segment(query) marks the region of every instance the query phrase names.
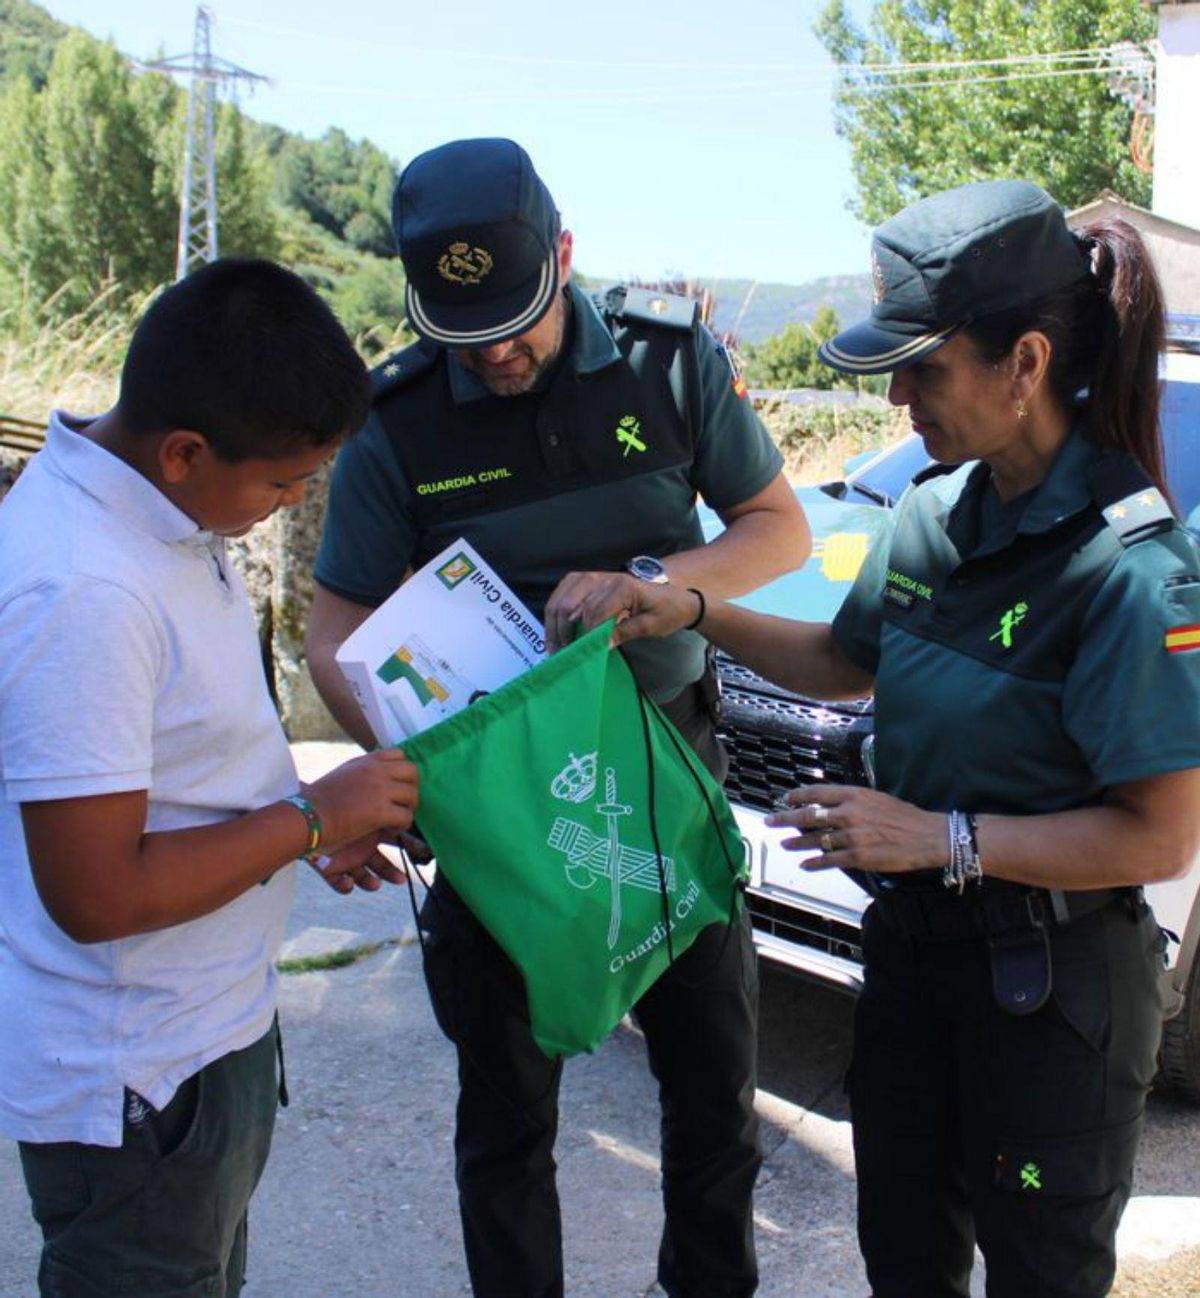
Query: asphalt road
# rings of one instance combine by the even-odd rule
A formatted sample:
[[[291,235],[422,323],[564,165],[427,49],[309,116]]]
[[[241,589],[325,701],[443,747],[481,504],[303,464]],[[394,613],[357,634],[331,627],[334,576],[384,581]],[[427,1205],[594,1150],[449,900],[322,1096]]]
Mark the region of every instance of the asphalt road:
[[[446,1298],[467,1293],[452,1182],[453,1055],[429,1013],[408,899],[403,890],[341,899],[305,872],[285,956],[316,955],[380,944],[375,952],[348,966],[286,976],[281,1004],[292,1104],[280,1114],[272,1157],[252,1210],[249,1279],[243,1298]],[[765,1157],[755,1205],[764,1298],[862,1298],[868,1291],[855,1245],[853,1171],[848,1118],[841,1083],[848,1056],[851,1001],[768,969],[763,976],[759,1096]],[[571,1061],[565,1074],[558,1156],[563,1207],[568,1293],[572,1298],[643,1298],[654,1293],[654,1260],[661,1220],[658,1184],[656,1097],[637,1030],[622,1025],[595,1055]],[[1200,1112],[1154,1096],[1133,1201],[1122,1230],[1123,1293],[1200,1297],[1200,1223]],[[38,1237],[28,1214],[14,1145],[0,1144],[0,1296],[33,1296]],[[1173,1255],[1176,1280],[1136,1288],[1137,1276],[1157,1277]],[[325,749],[300,753],[305,764],[326,762]]]

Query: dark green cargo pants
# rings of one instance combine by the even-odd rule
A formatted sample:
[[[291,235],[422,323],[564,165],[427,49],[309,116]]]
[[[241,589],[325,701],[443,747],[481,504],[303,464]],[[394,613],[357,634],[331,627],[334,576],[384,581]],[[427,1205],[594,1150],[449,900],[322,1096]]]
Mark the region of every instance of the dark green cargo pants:
[[[855,1047],[850,1082],[859,1193],[859,1234],[874,1298],[966,1298],[975,1241],[986,1257],[988,1298],[1102,1298],[1114,1281],[1114,1233],[1128,1197],[1146,1093],[1154,1076],[1161,1021],[1162,935],[1147,906],[1133,894],[1049,931],[1053,987],[1046,1003],[1028,1015],[1007,1014],[995,1001],[988,944],[982,938],[940,941],[915,937],[888,923],[886,900],[870,907],[864,924],[865,989],[856,1008]]]
[[[279,1094],[276,1072],[278,1025],[255,1044],[213,1062],[181,1086],[169,1104],[157,1113],[127,1091],[123,1144],[114,1148],[71,1142],[20,1145],[21,1160],[34,1216],[43,1232],[44,1244],[38,1278],[42,1298],[234,1298],[242,1289],[245,1268],[247,1205],[267,1159]]]

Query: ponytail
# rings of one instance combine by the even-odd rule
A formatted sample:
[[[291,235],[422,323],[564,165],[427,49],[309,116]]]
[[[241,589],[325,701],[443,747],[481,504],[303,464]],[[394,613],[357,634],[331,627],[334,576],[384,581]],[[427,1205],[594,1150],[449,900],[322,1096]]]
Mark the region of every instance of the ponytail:
[[[1089,421],[1093,437],[1103,447],[1126,450],[1134,456],[1163,492],[1166,487],[1159,419],[1160,395],[1159,363],[1165,340],[1165,313],[1161,288],[1148,252],[1138,232],[1125,221],[1115,220],[1088,225],[1081,235],[1090,246],[1094,273],[1103,301],[1099,342],[1090,388]]]
[[[1091,272],[1066,287],[1033,302],[971,322],[965,329],[985,361],[995,363],[1008,356],[1020,335],[1030,331],[1044,332],[1053,349],[1046,380],[1064,409],[1070,410],[1082,392],[1086,398],[1085,427],[1099,447],[1131,453],[1162,493],[1167,494],[1159,419],[1160,395],[1159,364],[1165,338],[1165,317],[1162,291],[1148,251],[1136,229],[1123,220],[1093,221],[1075,236],[1091,257]]]

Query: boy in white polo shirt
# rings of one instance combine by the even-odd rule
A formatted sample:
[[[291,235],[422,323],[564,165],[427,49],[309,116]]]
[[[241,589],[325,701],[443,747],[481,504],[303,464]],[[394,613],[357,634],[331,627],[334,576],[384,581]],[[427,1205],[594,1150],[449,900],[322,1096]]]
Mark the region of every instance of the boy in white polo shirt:
[[[377,850],[380,832],[406,829],[417,801],[416,771],[397,750],[361,757],[302,790],[266,686],[254,619],[224,541],[304,496],[307,482],[367,413],[367,374],[332,313],[298,277],[265,261],[231,260],[214,263],[165,291],[138,326],[126,357],[117,406],[95,420],[53,415],[45,444],[0,507],[0,1074],[0,1132],[19,1140],[24,1175],[45,1241],[38,1280],[43,1298],[233,1296],[243,1287],[247,1204],[267,1156],[277,1097],[274,963],[301,855],[332,852],[331,884],[372,887],[396,874]]]

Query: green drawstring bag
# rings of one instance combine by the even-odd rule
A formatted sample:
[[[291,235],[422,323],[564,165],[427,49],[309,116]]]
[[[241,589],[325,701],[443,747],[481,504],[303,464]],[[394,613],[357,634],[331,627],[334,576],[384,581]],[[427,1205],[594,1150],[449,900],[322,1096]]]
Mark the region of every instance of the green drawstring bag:
[[[743,842],[723,792],[668,720],[639,687],[623,654],[610,649],[611,621],[484,698],[403,745],[421,772],[420,825],[447,879],[525,977],[534,1039],[550,1058],[593,1050],[707,924],[733,921],[742,905],[739,883],[746,873]]]

